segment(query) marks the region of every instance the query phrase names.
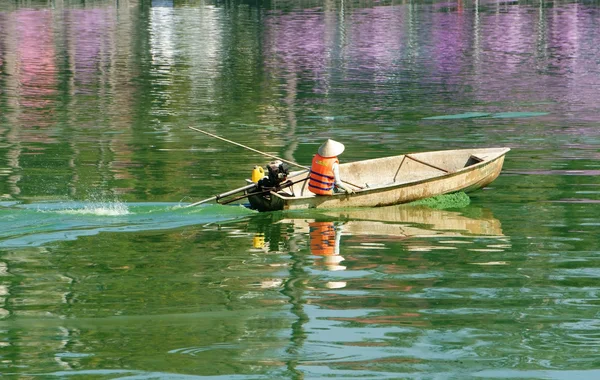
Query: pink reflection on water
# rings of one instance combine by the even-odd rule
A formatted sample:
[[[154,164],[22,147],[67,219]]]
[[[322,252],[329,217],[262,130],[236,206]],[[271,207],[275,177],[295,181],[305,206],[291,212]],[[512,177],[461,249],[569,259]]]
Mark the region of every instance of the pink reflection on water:
[[[493,15],[486,15],[484,22],[485,29],[481,36],[484,54],[494,57],[494,69],[505,73],[510,72],[517,72],[523,68],[534,49],[535,45],[535,21],[529,13],[516,8],[515,11]]]
[[[105,73],[103,73],[103,67],[109,64],[106,60],[111,57],[106,52],[111,50],[111,42],[112,32],[115,25],[114,12],[112,8],[94,8],[90,9],[75,9],[66,11],[65,17],[70,28],[69,35],[72,39],[74,59],[74,75],[77,91],[84,93],[94,93],[98,90],[92,86],[98,82]]]
[[[599,104],[597,100],[600,86],[600,70],[597,59],[600,54],[600,47],[598,43],[600,36],[600,30],[596,25],[598,19],[577,4],[573,4],[559,12],[555,11],[548,13],[548,50],[551,54],[548,63],[549,72],[559,77],[555,81],[560,84],[557,88],[569,107],[569,112],[574,112],[573,118],[594,122],[598,121]]]
[[[432,30],[431,37],[434,47],[431,58],[431,62],[427,65],[432,67],[432,71],[439,73],[433,78],[440,78],[446,83],[458,83],[464,80],[461,73],[464,73],[465,68],[469,66],[473,58],[469,53],[472,45],[473,36],[470,32],[470,28],[466,27],[468,23],[464,16],[456,13],[448,13],[441,12],[433,14],[432,21],[437,27]]]
[[[347,13],[347,20],[337,12],[317,12],[312,10],[287,14],[272,13],[265,20],[265,63],[269,71],[273,71],[273,77],[282,76],[276,73],[283,70],[291,75],[316,80],[315,92],[325,92],[330,84],[331,69],[342,69],[346,78],[357,81],[357,76],[365,73],[375,77],[376,82],[388,80],[387,73],[398,67],[398,61],[405,49],[406,7],[376,7],[368,9],[360,9]],[[373,89],[364,89],[368,92]]]
[[[323,72],[327,64],[327,55],[328,49],[324,16],[322,13],[305,12],[301,15],[294,14],[288,15],[276,15],[267,17],[266,22],[265,43],[267,66],[274,69],[281,65],[289,72],[300,70],[310,71],[316,76]]]
[[[402,55],[405,47],[405,32],[407,28],[405,11],[406,7],[378,7],[360,10],[348,17],[348,45],[345,50],[351,61],[356,63],[361,69],[369,69],[375,72],[392,70],[399,65],[399,59]]]
[[[52,13],[47,10],[18,10],[15,15],[16,25],[18,55],[17,70],[19,88],[17,89],[22,107],[37,109],[47,108],[52,102],[50,97],[56,93],[57,77],[56,57],[53,40],[52,25]],[[42,115],[38,115],[37,121],[42,124],[47,124]]]

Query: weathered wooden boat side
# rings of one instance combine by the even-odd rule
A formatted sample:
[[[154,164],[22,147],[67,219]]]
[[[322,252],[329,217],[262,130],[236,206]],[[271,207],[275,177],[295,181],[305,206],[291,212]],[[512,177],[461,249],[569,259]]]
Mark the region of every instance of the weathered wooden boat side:
[[[405,203],[438,195],[462,191],[469,192],[486,186],[497,178],[502,168],[505,154],[511,149],[508,148],[489,148],[440,151],[410,154],[353,162],[339,165],[342,180],[354,185],[355,194],[336,194],[329,196],[316,196],[308,191],[307,181],[301,181],[308,176],[307,172],[292,173],[290,177],[296,184],[277,193],[273,192],[266,197],[251,194],[248,198],[253,208],[264,211],[323,208],[375,207]]]

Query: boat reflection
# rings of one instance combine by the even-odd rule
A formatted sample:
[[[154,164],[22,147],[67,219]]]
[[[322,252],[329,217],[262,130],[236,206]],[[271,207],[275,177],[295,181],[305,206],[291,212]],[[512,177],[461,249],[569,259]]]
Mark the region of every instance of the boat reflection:
[[[500,252],[511,247],[510,239],[503,234],[500,221],[494,217],[489,210],[472,207],[459,211],[441,210],[420,206],[402,205],[370,209],[362,209],[272,213],[251,218],[249,228],[254,233],[253,245],[255,249],[273,253],[289,253],[309,250],[314,258],[312,268],[330,271],[344,271],[351,264],[353,270],[366,269],[370,262],[374,266],[381,257],[395,257],[412,262],[418,261],[426,265],[427,260],[421,255],[429,252],[453,250],[458,254],[480,252]],[[347,284],[343,281],[330,281],[325,284],[325,288],[342,288]],[[401,266],[397,261],[394,265],[386,265],[387,270],[400,270],[391,268]],[[390,252],[384,254],[384,249]]]
[[[478,216],[471,217],[456,211],[439,210],[426,207],[405,206],[401,206],[366,209],[331,211],[316,214],[296,215],[292,216],[288,215],[278,223],[293,223],[298,231],[308,232],[311,223],[326,220],[343,224],[345,233],[352,235],[374,235],[406,238],[413,237],[435,237],[446,236],[450,237],[487,236],[503,236],[500,222],[492,216],[488,210],[477,209]]]

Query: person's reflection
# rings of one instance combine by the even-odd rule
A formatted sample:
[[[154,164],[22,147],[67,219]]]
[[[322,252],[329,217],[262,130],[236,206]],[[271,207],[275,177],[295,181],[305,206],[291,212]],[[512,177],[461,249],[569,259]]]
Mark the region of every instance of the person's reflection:
[[[344,270],[347,268],[339,263],[345,260],[340,254],[340,243],[342,231],[342,225],[331,222],[319,222],[315,221],[309,223],[310,250],[313,255],[322,257],[325,267],[331,271],[337,271]],[[346,286],[346,282],[336,281],[330,281],[326,283],[326,287],[331,288],[342,288]]]

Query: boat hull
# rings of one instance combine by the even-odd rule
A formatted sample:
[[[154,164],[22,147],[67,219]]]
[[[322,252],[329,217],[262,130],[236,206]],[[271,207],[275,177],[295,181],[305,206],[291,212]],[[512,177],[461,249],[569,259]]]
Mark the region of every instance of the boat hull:
[[[284,199],[275,195],[272,193],[264,195],[259,194],[255,195],[249,192],[248,199],[251,209],[256,210],[260,212],[277,211],[283,210],[286,208]]]

